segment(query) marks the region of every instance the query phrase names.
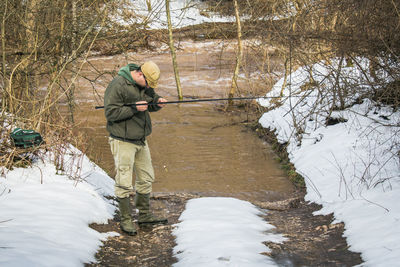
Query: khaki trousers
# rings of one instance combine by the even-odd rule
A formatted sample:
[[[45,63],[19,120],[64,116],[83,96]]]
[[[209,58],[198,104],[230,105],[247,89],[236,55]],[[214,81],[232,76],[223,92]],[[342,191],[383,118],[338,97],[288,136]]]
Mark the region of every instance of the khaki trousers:
[[[134,189],[132,180],[133,171],[135,171],[136,178],[135,181],[135,187],[136,191],[142,194],[149,194],[152,190],[152,184],[154,181],[154,171],[149,148],[146,140],[144,146],[118,140],[110,137],[109,142],[114,159],[116,171],[115,182],[115,195],[119,198],[124,198],[128,197],[134,193]]]

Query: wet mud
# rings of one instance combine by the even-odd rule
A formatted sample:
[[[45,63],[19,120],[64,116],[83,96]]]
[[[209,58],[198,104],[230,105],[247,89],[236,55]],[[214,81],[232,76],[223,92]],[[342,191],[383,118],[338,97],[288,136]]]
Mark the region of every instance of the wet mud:
[[[285,235],[289,240],[281,244],[272,243],[266,244],[273,251],[268,255],[275,259],[279,266],[353,266],[363,263],[359,253],[355,253],[348,250],[347,242],[343,236],[344,223],[333,223],[334,219],[332,215],[326,216],[317,215],[317,216],[312,215],[313,212],[319,210],[321,206],[300,201],[297,207],[285,210],[278,211],[270,210],[266,217],[267,221],[277,227],[276,231]]]
[[[117,231],[121,236],[112,237],[107,240],[102,248],[96,255],[98,262],[91,264],[85,266],[170,266],[177,261],[173,256],[172,250],[176,243],[172,234],[173,225],[178,222],[178,218],[184,209],[186,201],[194,196],[179,194],[173,194],[169,195],[159,195],[151,198],[151,203],[154,213],[158,215],[168,216],[168,224],[164,225],[146,226],[138,228],[138,233],[135,237],[123,234],[119,227],[119,217],[117,214],[115,218],[106,225],[92,225],[92,227],[98,231],[102,232]],[[135,221],[137,218],[136,214],[132,214]]]
[[[265,243],[273,251],[268,255],[275,259],[280,266],[351,266],[361,263],[360,255],[349,251],[343,235],[343,224],[332,224],[333,216],[313,216],[312,212],[319,208],[315,205],[311,205],[303,201],[304,191],[297,189],[290,181],[275,159],[277,155],[273,152],[270,145],[261,138],[247,125],[256,122],[260,115],[247,108],[225,112],[224,103],[189,104],[167,105],[162,111],[152,114],[153,132],[148,139],[156,175],[151,202],[154,213],[168,217],[169,221],[167,225],[140,228],[137,236],[131,237],[120,232],[118,215],[106,225],[91,225],[100,232],[118,232],[121,236],[109,237],[96,256],[97,262],[86,266],[171,266],[176,260],[173,256],[173,249],[175,242],[172,231],[188,199],[199,197],[214,196],[234,197],[251,202],[262,209],[267,209],[265,219],[276,227],[276,232],[286,236],[289,240],[281,244]],[[183,87],[184,96],[194,98],[208,98],[225,97],[229,89],[233,63],[232,50],[228,46],[221,50],[221,43],[184,43],[178,53],[178,60]],[[89,145],[89,157],[113,177],[114,173],[113,161],[108,144],[103,111],[93,109],[97,105],[102,105],[102,96],[111,76],[104,75],[100,80],[102,85],[94,88],[84,80],[78,82],[80,104],[76,111],[75,116],[79,122],[80,130],[86,132],[92,141]],[[158,93],[170,100],[176,100],[175,83],[169,54],[165,52],[155,53],[130,54],[90,59],[90,64],[85,68],[88,74],[93,67],[107,71],[116,70],[127,63],[154,60],[160,67],[162,74]],[[253,81],[254,92],[262,91],[263,85],[258,81]],[[256,102],[246,102],[244,106],[256,105]]]
[[[271,249],[271,253],[264,253],[265,255],[273,258],[279,266],[352,266],[362,263],[360,255],[349,251],[343,233],[343,224],[333,224],[333,216],[313,216],[312,212],[321,208],[314,204],[305,203],[299,195],[287,201],[256,202],[252,204],[271,208],[264,214],[264,219],[276,227],[276,232],[285,236],[289,239],[281,244],[265,242],[265,246]],[[201,195],[179,193],[163,194],[157,193],[150,200],[155,214],[167,216],[169,221],[167,225],[158,225],[151,227],[139,227],[137,236],[130,236],[123,233],[119,228],[119,219],[118,215],[106,225],[91,225],[95,230],[102,232],[119,232],[119,236],[109,238],[104,244],[101,250],[96,255],[97,263],[87,264],[85,266],[143,266],[150,267],[171,266],[177,261],[173,254],[173,249],[176,244],[172,232],[175,224],[179,222],[179,217],[185,207],[185,203],[190,199],[200,197]],[[132,217],[136,220],[136,213]]]

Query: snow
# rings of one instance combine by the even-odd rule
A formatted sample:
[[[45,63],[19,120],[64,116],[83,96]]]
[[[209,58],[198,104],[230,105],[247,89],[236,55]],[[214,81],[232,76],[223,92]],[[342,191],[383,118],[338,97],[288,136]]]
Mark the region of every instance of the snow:
[[[269,224],[261,218],[262,212],[249,202],[240,200],[234,198],[212,197],[208,197],[189,200],[184,211],[179,218],[181,222],[177,224],[173,232],[176,237],[177,245],[174,249],[174,255],[180,260],[173,266],[247,266],[251,267],[262,266],[277,266],[270,258],[261,254],[263,252],[269,252],[267,247],[261,242],[268,242],[280,243],[287,239],[282,236],[271,232],[275,227]]]
[[[284,97],[280,104],[276,104],[270,99],[258,99],[261,104],[272,109],[262,115],[259,121],[262,126],[274,131],[280,144],[286,143],[290,159],[296,169],[305,179],[307,190],[305,200],[323,205],[322,209],[314,214],[329,214],[333,212],[336,222],[345,222],[344,234],[352,251],[360,252],[365,266],[397,266],[400,258],[400,208],[398,204],[400,200],[400,164],[399,160],[400,140],[399,130],[400,120],[400,112],[387,107],[383,107],[367,99],[363,99],[362,103],[354,104],[343,110],[330,113],[329,109],[334,101],[332,77],[340,64],[338,59],[330,63],[321,62],[309,68],[300,68],[289,77],[291,84],[284,88],[283,95],[292,97]],[[350,81],[361,84],[364,78],[359,67],[343,65],[342,72],[347,80],[340,79],[338,85],[348,86]],[[369,88],[365,86],[356,89],[346,100],[350,103],[363,93],[368,93]],[[282,89],[283,79],[281,79],[267,96],[274,97],[278,96]],[[316,89],[305,90],[305,86],[310,79],[310,72],[322,92]],[[326,126],[326,120],[329,116],[333,118],[340,118],[340,123]],[[359,59],[364,67],[369,63],[365,60]],[[331,73],[328,78],[322,78]],[[299,131],[294,131],[296,125]],[[312,112],[318,109],[318,113]]]
[[[235,17],[223,17],[211,12],[207,11],[207,16],[201,12],[205,7],[201,1],[197,0],[170,0],[170,10],[172,27],[177,28],[204,23],[229,22],[235,21]],[[135,21],[125,21],[121,18],[116,19],[120,24],[137,23],[145,25],[146,28],[153,29],[164,29],[168,28],[165,1],[157,0],[131,0],[131,6],[121,8],[124,10],[128,9],[133,11],[138,19]],[[148,4],[148,3],[150,3],[150,9]]]
[[[99,233],[88,226],[92,223],[104,224],[113,217],[115,206],[104,197],[113,197],[113,181],[102,169],[90,162],[88,158],[72,146],[65,158],[65,165],[70,164],[75,172],[79,166],[81,182],[71,178],[71,173],[58,174],[53,163],[51,153],[45,153],[43,160],[37,160],[31,168],[16,168],[11,171],[2,170],[5,174],[0,179],[0,266],[81,266],[85,263],[95,261],[94,255],[107,237],[117,233]],[[82,158],[82,165],[77,163],[77,157]]]
[[[170,0],[170,6],[171,24],[174,29],[206,23],[235,22],[236,18],[233,16],[222,16],[214,12],[207,7],[207,5],[200,0]],[[168,27],[165,2],[164,0],[130,0],[129,5],[121,6],[120,11],[122,15],[127,10],[132,10],[137,19],[133,21],[125,21],[123,15],[117,16],[116,21],[121,24],[126,24],[137,23],[149,29],[165,29]],[[293,5],[289,5],[282,10],[282,14],[273,16],[266,14],[264,18],[259,18],[259,20],[274,20],[285,19],[295,15],[296,11]],[[250,15],[241,15],[241,20],[243,21],[249,19]]]

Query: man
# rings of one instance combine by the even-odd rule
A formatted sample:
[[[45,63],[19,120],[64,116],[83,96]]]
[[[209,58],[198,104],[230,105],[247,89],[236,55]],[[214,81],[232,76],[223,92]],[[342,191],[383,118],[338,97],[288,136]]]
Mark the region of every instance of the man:
[[[164,107],[167,100],[156,94],[154,90],[157,86],[160,75],[159,67],[153,61],[148,61],[140,66],[135,64],[129,64],[119,70],[118,76],[113,79],[106,90],[104,98],[105,115],[107,120],[107,131],[110,133],[109,142],[114,159],[116,171],[115,184],[115,193],[118,199],[121,218],[120,226],[123,231],[131,235],[135,235],[137,231],[132,221],[131,212],[130,197],[136,188],[135,203],[136,207],[139,211],[138,224],[154,224],[167,222],[166,218],[157,218],[150,212],[150,194],[152,190],[152,184],[154,181],[154,173],[149,148],[146,140],[146,136],[150,135],[152,130],[151,120],[149,112],[157,111]],[[135,185],[133,188],[132,178],[133,170],[136,175]]]

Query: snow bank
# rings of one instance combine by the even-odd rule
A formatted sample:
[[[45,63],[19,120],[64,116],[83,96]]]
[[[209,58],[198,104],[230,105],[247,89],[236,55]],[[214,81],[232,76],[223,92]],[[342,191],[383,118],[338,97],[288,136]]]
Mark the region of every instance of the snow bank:
[[[309,68],[300,68],[288,78],[290,85],[284,88],[283,93],[294,97],[285,97],[279,104],[269,100],[259,99],[261,105],[274,108],[262,115],[259,121],[261,125],[274,131],[280,143],[287,143],[290,160],[305,179],[307,189],[306,200],[320,204],[324,207],[315,214],[325,214],[334,213],[336,220],[345,222],[345,235],[352,251],[360,252],[366,266],[397,266],[400,258],[400,228],[398,224],[400,217],[400,179],[400,163],[399,159],[400,143],[399,127],[400,123],[400,112],[387,107],[382,107],[367,99],[362,100],[362,103],[355,104],[356,98],[369,93],[370,87],[355,84],[362,84],[365,77],[358,67],[342,65],[337,60],[329,64],[322,62]],[[355,88],[344,100],[347,108],[341,111],[331,111],[331,106],[340,106],[334,95],[338,88],[351,88]],[[278,96],[282,89],[283,79],[281,79],[267,96]],[[307,89],[311,79],[310,73],[318,86]],[[335,79],[340,65],[342,78]],[[369,64],[364,59],[361,65]],[[333,123],[328,123],[328,118],[333,119]]]
[[[217,14],[207,11],[207,16],[201,12],[205,6],[200,0],[171,0],[170,5],[171,21],[173,28],[177,28],[204,23],[221,22],[230,22],[235,21],[235,17],[222,17]],[[121,7],[121,15],[127,10],[132,10],[136,17],[135,21],[126,21],[123,19],[123,15],[116,19],[120,24],[126,24],[126,25],[134,23],[144,24],[148,29],[165,29],[168,27],[166,13],[165,1],[157,0],[132,0],[129,6]]]
[[[268,248],[262,243],[268,241],[278,243],[286,240],[282,236],[271,232],[274,227],[263,220],[260,216],[262,212],[249,202],[244,201],[232,198],[213,197],[193,199],[187,202],[186,208],[179,218],[181,222],[177,224],[173,232],[176,237],[177,244],[174,248],[174,255],[180,260],[173,266],[247,266],[251,267],[260,266],[277,266],[269,257],[261,254],[263,252],[269,252]]]
[[[100,233],[87,226],[92,223],[107,223],[108,219],[112,219],[115,208],[105,197],[113,195],[113,180],[102,170],[91,162],[76,149],[72,148],[65,158],[65,165],[72,164],[80,174],[80,181],[72,180],[65,174],[57,174],[54,164],[50,160],[51,155],[47,152],[44,161],[39,160],[30,168],[18,168],[7,172],[0,179],[0,265],[9,266],[81,266],[86,263],[95,261],[94,255],[107,237],[114,233]],[[81,162],[80,166],[75,165],[77,161],[77,156]]]

